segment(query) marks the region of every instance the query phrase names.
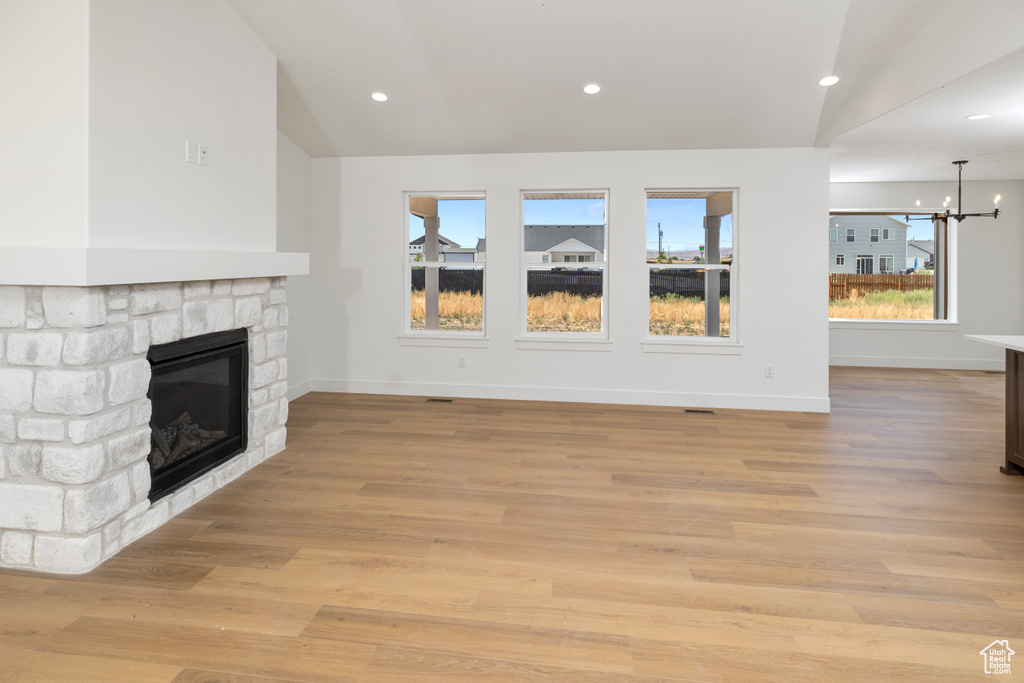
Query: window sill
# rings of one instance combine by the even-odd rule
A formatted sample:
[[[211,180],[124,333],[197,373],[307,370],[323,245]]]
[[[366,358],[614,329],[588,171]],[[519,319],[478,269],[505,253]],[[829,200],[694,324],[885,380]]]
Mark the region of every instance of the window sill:
[[[577,338],[565,339],[543,338],[516,338],[517,348],[523,350],[583,351],[608,352],[612,350],[612,341],[608,339],[593,339]]]
[[[716,340],[705,338],[695,338],[673,337],[669,340],[658,337],[648,337],[642,341],[642,352],[647,353],[703,354],[708,355],[741,355],[743,348],[742,344],[734,341]]]
[[[954,332],[960,330],[960,323],[949,321],[921,320],[879,320],[857,319],[833,319],[829,318],[829,329],[868,330],[887,330],[892,331],[896,330],[905,331],[909,330],[926,331],[937,331]]]
[[[433,347],[456,348],[487,348],[489,344],[489,338],[477,335],[470,336],[466,333],[455,332],[446,334],[427,334],[419,335],[407,334],[398,336],[400,346]]]

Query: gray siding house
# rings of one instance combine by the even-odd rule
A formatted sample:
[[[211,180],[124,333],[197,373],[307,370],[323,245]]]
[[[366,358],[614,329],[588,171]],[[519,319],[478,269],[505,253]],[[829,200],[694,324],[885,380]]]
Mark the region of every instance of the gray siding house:
[[[438,235],[438,261],[449,262],[473,262],[475,256],[476,250],[467,248],[463,248],[457,243],[443,236]],[[414,261],[424,253],[425,236],[421,236],[409,242],[409,252],[410,260]]]
[[[524,255],[527,263],[594,262],[604,261],[604,225],[524,225]]]
[[[829,221],[829,273],[863,274],[894,273],[903,272],[907,267],[907,223],[885,215],[831,215]]]
[[[907,269],[919,269],[928,266],[934,266],[934,255],[935,253],[934,240],[911,240],[908,242],[907,255]]]

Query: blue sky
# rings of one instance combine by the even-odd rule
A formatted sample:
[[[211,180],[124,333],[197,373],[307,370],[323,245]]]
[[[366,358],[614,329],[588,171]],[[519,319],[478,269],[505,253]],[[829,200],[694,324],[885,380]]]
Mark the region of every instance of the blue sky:
[[[663,234],[663,247],[666,252],[696,250],[705,241],[703,222],[706,211],[706,199],[652,199],[648,198],[647,203],[646,239],[648,251],[656,251],[658,247],[658,225],[660,221]],[[732,214],[722,218],[720,234],[720,248],[732,248]]]
[[[932,221],[928,220],[910,220],[907,232],[907,240],[930,240],[934,239],[934,225]],[[901,222],[905,222],[905,215],[891,216]],[[911,218],[915,217],[911,214]]]
[[[648,249],[655,250],[658,242],[657,225],[660,220],[667,250],[694,250],[704,242],[703,218],[706,202],[702,199],[647,199],[646,241]],[[526,225],[602,225],[605,221],[605,204],[603,199],[567,199],[563,200],[524,200],[524,220]],[[464,247],[475,248],[477,239],[485,236],[485,200],[438,201],[438,210],[441,234]],[[723,217],[721,236],[721,247],[732,247],[732,216]],[[410,241],[423,235],[422,219],[410,214]]]
[[[477,239],[485,237],[485,199],[477,200],[446,200],[438,202],[439,233],[445,237],[454,241],[464,248],[476,248]],[[409,214],[410,241],[424,235],[423,223],[422,218]]]
[[[541,200],[524,200],[524,224],[529,225],[603,225],[605,221],[605,203],[603,199],[545,199]]]

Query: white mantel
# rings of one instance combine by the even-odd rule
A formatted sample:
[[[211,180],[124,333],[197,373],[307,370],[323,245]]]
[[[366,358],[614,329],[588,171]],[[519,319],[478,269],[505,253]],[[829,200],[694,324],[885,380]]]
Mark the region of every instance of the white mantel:
[[[0,250],[0,285],[45,286],[92,286],[289,276],[309,274],[309,255],[305,253],[174,250],[86,248],[4,247]]]

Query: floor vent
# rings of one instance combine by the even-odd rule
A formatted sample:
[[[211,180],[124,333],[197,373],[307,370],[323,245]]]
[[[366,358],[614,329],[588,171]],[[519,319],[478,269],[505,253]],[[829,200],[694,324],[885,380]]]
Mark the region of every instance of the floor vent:
[[[709,414],[713,415],[716,413],[712,410],[706,409],[684,409],[684,412],[690,414]]]
[[[982,371],[986,374],[991,374],[1004,375],[1006,371]]]
[[[454,399],[448,398],[428,398],[425,402],[432,403],[453,403]]]

